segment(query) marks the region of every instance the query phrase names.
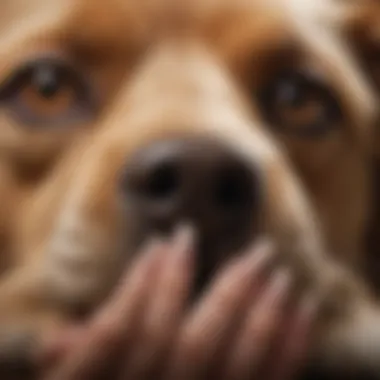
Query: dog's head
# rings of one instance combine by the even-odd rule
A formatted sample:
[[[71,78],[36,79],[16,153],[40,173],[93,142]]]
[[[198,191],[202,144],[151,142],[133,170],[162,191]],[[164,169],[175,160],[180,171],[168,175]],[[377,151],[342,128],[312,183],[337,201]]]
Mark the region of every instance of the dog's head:
[[[369,225],[369,238],[367,243],[368,249],[365,263],[368,269],[369,277],[377,292],[380,290],[380,284],[378,275],[380,266],[379,256],[380,252],[380,241],[379,237],[380,227],[380,215],[379,211],[380,201],[380,127],[380,109],[379,105],[380,85],[380,2],[376,0],[350,1],[342,1],[328,0],[329,6],[335,6],[339,13],[340,17],[336,18],[324,18],[323,22],[326,28],[330,30],[345,45],[346,55],[356,61],[356,65],[369,86],[376,95],[377,108],[376,115],[374,119],[374,132],[370,149],[373,153],[372,174],[373,179],[372,214]]]
[[[327,250],[348,260],[358,251],[368,211],[368,158],[366,153],[370,132],[368,127],[373,111],[373,99],[351,61],[343,53],[344,47],[314,21],[321,13],[335,11],[330,5],[317,6],[311,1],[226,0],[186,1],[177,6],[174,1],[90,0],[1,0],[0,33],[0,126],[1,204],[0,220],[3,224],[3,253],[14,261],[7,265],[37,268],[49,285],[43,290],[64,302],[96,303],[111,289],[121,271],[143,241],[154,234],[168,231],[180,223],[193,224],[199,237],[198,257],[200,281],[207,277],[223,259],[263,235],[271,237],[284,252],[298,252],[291,257],[306,270],[321,268],[318,254],[324,244]]]

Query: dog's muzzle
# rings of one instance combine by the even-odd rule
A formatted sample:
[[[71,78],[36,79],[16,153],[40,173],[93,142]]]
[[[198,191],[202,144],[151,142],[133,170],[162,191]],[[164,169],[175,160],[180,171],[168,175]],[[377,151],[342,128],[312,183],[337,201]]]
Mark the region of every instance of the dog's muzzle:
[[[198,137],[162,140],[151,144],[139,150],[125,168],[121,183],[123,198],[132,208],[141,233],[146,236],[159,232],[171,231],[177,224],[188,223],[195,227],[199,238],[199,275],[202,280],[207,277],[220,261],[221,257],[237,250],[253,238],[260,204],[260,178],[258,170],[233,151],[217,141]]]

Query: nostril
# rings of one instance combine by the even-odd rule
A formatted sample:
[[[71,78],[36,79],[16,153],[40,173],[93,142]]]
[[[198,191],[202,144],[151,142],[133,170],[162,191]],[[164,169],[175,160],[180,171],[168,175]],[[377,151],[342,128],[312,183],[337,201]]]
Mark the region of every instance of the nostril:
[[[150,198],[157,201],[168,199],[174,196],[179,191],[180,185],[180,172],[178,168],[175,164],[170,162],[161,163],[152,170],[148,177],[146,187],[146,195]]]
[[[227,211],[240,210],[249,206],[252,198],[252,180],[249,172],[241,168],[231,168],[224,170],[219,176],[216,181],[214,197],[217,207],[222,210]]]

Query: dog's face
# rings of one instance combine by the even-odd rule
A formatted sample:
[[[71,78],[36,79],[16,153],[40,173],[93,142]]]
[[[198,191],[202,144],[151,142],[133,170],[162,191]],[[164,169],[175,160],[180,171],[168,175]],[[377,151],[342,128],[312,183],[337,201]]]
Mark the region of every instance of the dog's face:
[[[351,56],[356,62],[356,66],[371,88],[373,93],[377,94],[377,99],[380,92],[380,3],[378,0],[348,1],[325,0],[325,7],[335,8],[339,17],[321,17],[318,22],[325,28],[333,32],[336,38],[340,39],[346,48],[346,55]],[[377,156],[380,151],[380,139],[378,129],[376,126],[372,147]]]
[[[380,284],[378,275],[380,266],[379,256],[380,250],[380,241],[379,237],[380,229],[380,215],[379,211],[380,199],[380,111],[379,103],[380,89],[380,2],[377,0],[365,0],[361,1],[343,1],[337,6],[345,16],[338,19],[323,19],[325,27],[333,31],[337,38],[341,40],[346,47],[346,55],[352,57],[356,62],[357,67],[376,95],[377,109],[377,114],[374,120],[374,133],[370,150],[374,153],[372,165],[373,169],[373,179],[372,214],[369,225],[369,238],[367,243],[368,247],[365,264],[368,269],[369,279],[374,286],[377,293],[380,289]],[[335,0],[329,0],[331,6]]]
[[[50,282],[47,290],[67,300],[95,302],[110,289],[122,268],[143,241],[156,233],[168,230],[181,223],[191,223],[198,232],[200,277],[207,276],[223,258],[263,235],[273,238],[284,251],[312,251],[320,248],[320,235],[324,235],[328,251],[348,258],[357,252],[368,211],[367,145],[370,134],[368,127],[373,109],[372,96],[358,76],[353,64],[341,54],[341,46],[308,21],[325,8],[314,9],[311,1],[292,2],[258,0],[186,1],[176,6],[174,1],[18,0],[1,0],[0,33],[0,127],[1,200],[7,207],[1,207],[4,254],[17,264],[36,265]]]

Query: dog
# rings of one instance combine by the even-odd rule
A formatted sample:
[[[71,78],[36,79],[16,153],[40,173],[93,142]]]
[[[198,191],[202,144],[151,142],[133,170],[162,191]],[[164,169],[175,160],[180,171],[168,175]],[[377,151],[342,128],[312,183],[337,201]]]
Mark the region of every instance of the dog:
[[[106,298],[141,244],[153,234],[166,233],[183,221],[193,223],[199,235],[197,285],[201,289],[219,265],[231,255],[262,236],[267,236],[279,246],[278,265],[288,265],[297,275],[299,289],[308,289],[325,301],[312,357],[322,365],[369,370],[379,377],[380,323],[378,305],[353,269],[362,258],[363,237],[371,209],[371,159],[372,123],[377,108],[374,94],[339,39],[319,22],[326,17],[345,18],[345,10],[328,2],[265,0],[174,1],[90,0],[1,0],[0,45],[1,201],[5,206],[0,211],[4,262],[0,290],[0,345],[2,353],[31,351],[49,331],[79,313],[87,314]],[[33,345],[24,350],[31,337]]]
[[[333,28],[336,34],[347,46],[348,54],[351,54],[357,62],[358,68],[364,73],[369,85],[378,98],[380,91],[380,84],[379,67],[380,37],[378,27],[380,19],[380,2],[370,0],[359,2],[342,2],[342,6],[346,11],[346,17],[342,18],[339,23],[328,23],[328,28]],[[375,118],[374,136],[371,148],[373,155],[373,208],[369,232],[368,251],[366,257],[366,274],[376,293],[378,293],[380,288],[378,277],[379,263],[378,259],[380,250],[379,239],[379,228],[380,224],[378,211],[380,178],[379,163],[380,142],[379,133],[379,117]]]

